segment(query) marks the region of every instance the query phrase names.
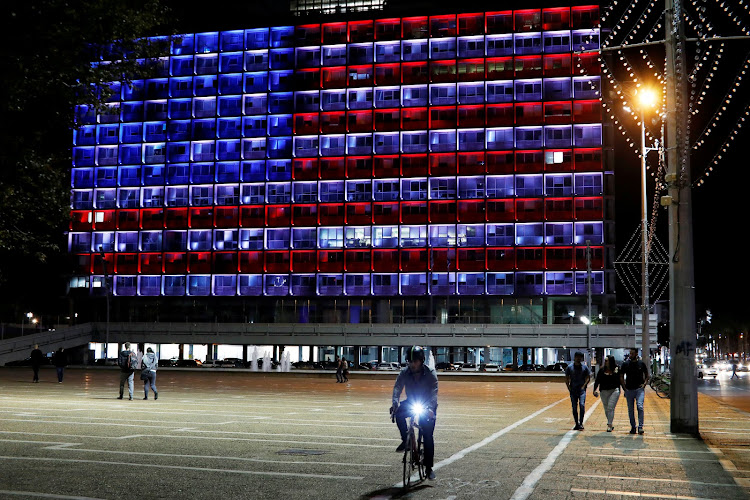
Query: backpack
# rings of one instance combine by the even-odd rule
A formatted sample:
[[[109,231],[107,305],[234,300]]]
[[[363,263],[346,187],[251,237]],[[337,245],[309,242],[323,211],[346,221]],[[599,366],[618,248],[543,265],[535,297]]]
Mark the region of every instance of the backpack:
[[[124,350],[119,353],[118,360],[118,366],[124,371],[131,371],[135,370],[135,366],[137,361],[137,354],[132,351]]]

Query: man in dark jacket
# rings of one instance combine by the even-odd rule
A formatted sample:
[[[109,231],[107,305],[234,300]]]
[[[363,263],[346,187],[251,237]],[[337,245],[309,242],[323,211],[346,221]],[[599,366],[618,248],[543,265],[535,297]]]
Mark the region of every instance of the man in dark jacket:
[[[620,372],[621,384],[624,390],[625,395],[628,408],[628,413],[631,426],[630,434],[644,434],[644,406],[645,388],[649,380],[649,373],[647,365],[638,357],[638,350],[635,348],[630,348],[629,358],[623,362]],[[634,405],[637,409],[638,419],[638,426],[636,432],[636,423]]]
[[[130,350],[131,344],[127,342],[125,342],[123,351],[120,352],[118,359],[118,364],[121,368],[120,377],[119,399],[123,399],[124,387],[126,381],[128,384],[129,400],[133,400],[134,380],[134,372],[137,366],[137,353]]]
[[[425,412],[420,417],[419,422],[424,440],[424,462],[428,479],[435,480],[435,474],[432,469],[434,457],[434,431],[438,399],[438,382],[435,370],[425,365],[425,350],[421,347],[415,346],[409,348],[406,355],[408,366],[401,371],[395,383],[393,392],[391,412],[394,416],[401,435],[402,442],[396,451],[401,452],[406,448],[407,429],[406,418],[414,412],[415,406],[421,405]],[[399,403],[401,393],[405,388],[407,399]]]
[[[33,371],[33,383],[39,383],[39,377],[38,377],[40,365],[42,364],[44,359],[44,355],[39,348],[38,344],[35,344],[30,356],[31,356],[31,364]]]
[[[62,383],[64,374],[64,369],[67,365],[67,355],[64,351],[64,348],[61,347],[54,353],[52,361],[55,366],[57,371],[58,383]]]

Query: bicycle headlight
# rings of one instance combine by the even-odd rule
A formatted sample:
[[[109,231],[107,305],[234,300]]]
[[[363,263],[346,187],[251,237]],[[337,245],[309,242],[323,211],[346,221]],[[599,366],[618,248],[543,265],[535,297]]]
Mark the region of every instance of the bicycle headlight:
[[[412,411],[412,414],[416,416],[420,416],[425,413],[426,409],[421,403],[416,403],[411,406]]]

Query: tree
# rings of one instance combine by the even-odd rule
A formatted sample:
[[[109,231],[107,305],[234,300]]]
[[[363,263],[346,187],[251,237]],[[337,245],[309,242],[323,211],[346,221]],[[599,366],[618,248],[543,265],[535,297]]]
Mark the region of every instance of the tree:
[[[76,126],[74,112],[76,105],[85,104],[102,111],[111,92],[106,82],[127,80],[137,71],[140,75],[165,49],[164,43],[152,43],[145,36],[168,32],[165,26],[167,10],[156,0],[117,1],[113,0],[38,0],[31,2],[17,2],[6,8],[6,18],[10,21],[3,31],[2,71],[0,75],[0,216],[0,303],[22,307],[32,293],[38,302],[47,293],[57,297],[64,291],[51,285],[60,278],[56,265],[65,261],[66,246],[62,237],[68,225],[70,196],[71,130]],[[110,59],[112,63],[94,63]]]

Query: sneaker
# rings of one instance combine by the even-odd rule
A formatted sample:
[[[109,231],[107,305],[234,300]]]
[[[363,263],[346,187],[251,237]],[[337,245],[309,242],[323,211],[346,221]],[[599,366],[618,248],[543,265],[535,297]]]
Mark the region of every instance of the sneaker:
[[[157,400],[158,398],[158,393],[154,394],[154,399]]]
[[[426,471],[426,475],[429,480],[435,480],[436,476],[434,471],[430,468],[429,467]]]
[[[606,432],[612,432],[613,428],[611,425],[607,425],[607,429]]]
[[[578,424],[576,424],[573,429],[574,430],[582,430],[582,427]]]
[[[636,428],[634,427],[632,427],[630,431],[630,434],[636,434]]]
[[[116,399],[122,400],[123,398],[123,396],[121,395]]]
[[[582,431],[585,429],[583,425],[581,425],[583,424],[579,425],[579,429],[577,430]]]
[[[146,397],[144,397],[143,400],[148,400],[148,398]]]
[[[404,441],[402,441],[400,445],[397,447],[396,452],[403,452],[406,448],[406,442]]]
[[[644,433],[644,429],[641,427],[638,428],[638,433],[639,435],[643,435]]]
[[[130,396],[129,399],[131,402],[133,400],[132,396]]]

